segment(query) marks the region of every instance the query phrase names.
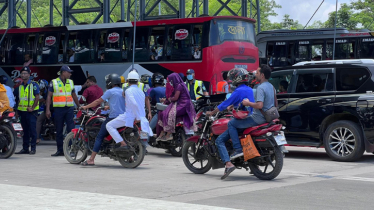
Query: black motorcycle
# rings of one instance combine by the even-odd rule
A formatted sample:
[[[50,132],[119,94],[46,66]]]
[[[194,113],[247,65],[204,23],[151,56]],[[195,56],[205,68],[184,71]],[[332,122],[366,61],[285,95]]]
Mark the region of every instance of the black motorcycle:
[[[0,117],[0,159],[5,159],[10,157],[14,154],[17,144],[17,137],[16,132],[22,132],[23,130],[21,124],[16,122],[15,117],[15,112],[7,111],[5,111]]]

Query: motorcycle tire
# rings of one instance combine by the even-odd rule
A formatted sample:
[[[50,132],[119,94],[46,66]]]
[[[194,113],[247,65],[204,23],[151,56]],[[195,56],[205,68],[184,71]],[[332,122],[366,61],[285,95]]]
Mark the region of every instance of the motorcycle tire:
[[[190,171],[196,174],[204,174],[210,170],[212,166],[212,164],[211,160],[206,153],[205,149],[204,152],[204,154],[199,154],[207,157],[205,158],[207,159],[197,158],[202,160],[200,161],[196,160],[196,157],[192,156],[190,152],[194,152],[196,149],[196,143],[194,142],[189,141],[185,143],[182,149],[182,158],[185,165]],[[196,163],[198,165],[200,165],[203,167],[199,168],[195,167],[194,164]],[[192,164],[189,158],[189,156],[193,158],[194,160],[194,162]],[[202,166],[203,163],[202,163],[205,159],[207,162],[208,163],[204,166]],[[193,151],[189,151],[190,147]],[[200,164],[197,163],[198,161]]]
[[[73,131],[72,133],[71,131],[70,133],[68,133],[64,140],[63,148],[64,154],[65,157],[68,162],[72,164],[79,164],[87,159],[87,148],[84,141],[82,140],[75,139]],[[79,154],[80,151],[82,155],[81,157],[77,159],[77,155]],[[74,141],[75,140],[75,145],[72,145]],[[74,146],[74,148],[70,148],[73,146]]]
[[[125,168],[135,168],[137,167],[143,162],[145,154],[145,149],[141,142],[139,140],[135,140],[137,141],[129,142],[131,145],[131,146],[135,148],[135,150],[136,154],[127,155],[123,156],[117,155],[117,158],[121,165]]]
[[[280,173],[283,167],[283,154],[279,147],[275,147],[274,149],[274,153],[272,156],[273,161],[275,161],[275,165],[273,169],[270,173],[266,173],[267,168],[269,167],[271,168],[272,167],[271,164],[267,164],[267,166],[265,166],[264,172],[262,171],[258,165],[252,162],[249,163],[249,166],[251,170],[251,173],[259,179],[262,180],[271,180],[277,177]]]
[[[177,130],[177,131],[173,136],[174,139],[172,139],[176,142],[176,146],[174,147],[170,147],[169,150],[172,156],[179,157],[183,156],[182,155],[182,152],[183,146],[186,140],[186,136],[185,132],[183,128],[181,128]]]
[[[0,159],[6,159],[10,157],[14,154],[15,150],[16,150],[17,144],[16,134],[13,129],[6,125],[0,125],[0,132],[1,130],[3,134],[6,133],[7,140],[10,145],[10,149],[8,151],[4,152],[1,150],[0,153]]]

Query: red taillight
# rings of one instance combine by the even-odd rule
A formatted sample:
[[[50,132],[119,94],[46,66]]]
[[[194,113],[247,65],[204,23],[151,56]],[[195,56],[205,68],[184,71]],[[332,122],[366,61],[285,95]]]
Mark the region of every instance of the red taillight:
[[[77,118],[80,118],[82,115],[82,111],[80,111],[82,110],[78,111],[77,116]]]
[[[8,117],[13,118],[15,116],[15,112],[9,112],[8,115]]]

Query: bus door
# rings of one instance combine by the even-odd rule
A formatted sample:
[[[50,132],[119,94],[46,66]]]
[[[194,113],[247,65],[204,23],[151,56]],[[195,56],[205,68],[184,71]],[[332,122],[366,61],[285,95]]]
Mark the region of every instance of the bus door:
[[[295,52],[295,63],[297,63],[305,61],[310,61],[311,59],[311,45],[310,41],[306,40],[302,41],[298,41],[297,43],[297,46]]]

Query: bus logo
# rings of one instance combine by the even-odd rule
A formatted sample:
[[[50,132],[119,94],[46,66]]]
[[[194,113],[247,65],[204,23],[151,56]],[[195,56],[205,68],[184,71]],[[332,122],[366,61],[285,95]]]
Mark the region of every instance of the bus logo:
[[[374,38],[367,38],[363,39],[363,42],[373,42],[374,40]]]
[[[55,44],[56,42],[56,37],[52,36],[48,36],[47,38],[46,36],[45,43],[46,46],[51,46]]]
[[[228,32],[232,34],[245,34],[245,28],[241,26],[228,26]]]
[[[245,50],[244,46],[240,46],[239,49],[239,54],[244,54]]]
[[[108,36],[107,41],[109,43],[114,43],[118,42],[118,41],[120,37],[118,33],[114,32],[112,34],[111,32]]]
[[[187,38],[189,34],[188,31],[189,30],[184,29],[180,29],[176,31],[175,34],[175,39],[178,40],[183,40]]]

